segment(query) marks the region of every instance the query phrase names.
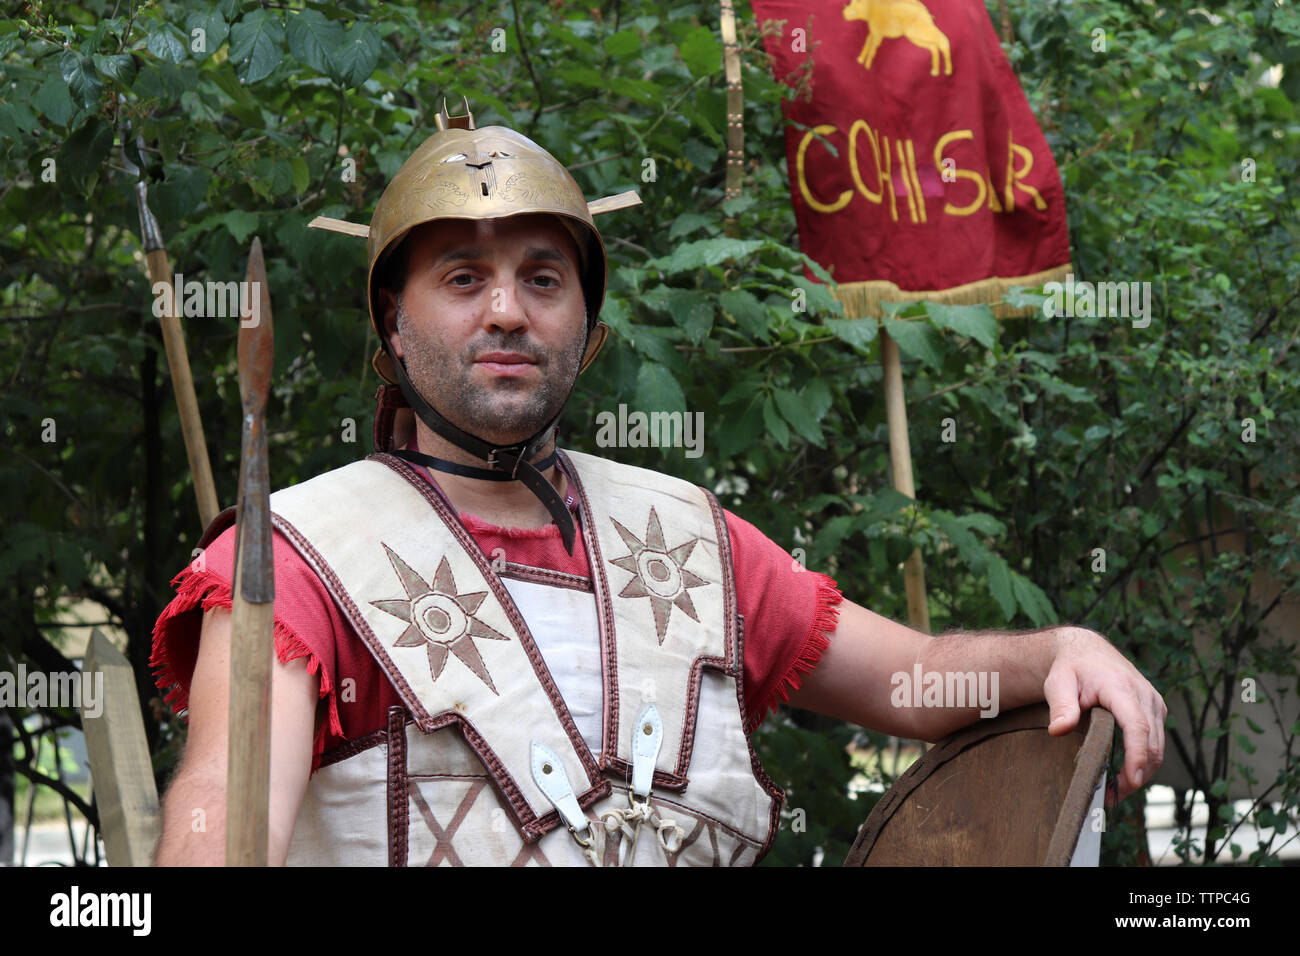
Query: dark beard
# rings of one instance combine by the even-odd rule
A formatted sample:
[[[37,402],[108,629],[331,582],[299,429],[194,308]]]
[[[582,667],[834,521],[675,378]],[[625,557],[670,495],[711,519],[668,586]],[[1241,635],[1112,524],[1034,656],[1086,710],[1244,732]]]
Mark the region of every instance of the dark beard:
[[[420,329],[412,322],[398,297],[397,327],[402,343],[407,377],[429,404],[460,429],[495,444],[512,444],[530,438],[558,415],[566,403],[578,373],[587,340],[581,333],[571,348],[548,353],[519,334],[484,334],[468,345],[461,355],[455,357],[436,334]],[[537,383],[502,377],[485,386],[472,377],[474,357],[495,350],[519,352],[536,362],[542,380]]]

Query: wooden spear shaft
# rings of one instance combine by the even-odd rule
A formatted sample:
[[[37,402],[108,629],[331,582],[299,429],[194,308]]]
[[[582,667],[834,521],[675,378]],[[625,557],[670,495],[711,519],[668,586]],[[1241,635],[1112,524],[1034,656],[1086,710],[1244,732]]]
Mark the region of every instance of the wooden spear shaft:
[[[192,374],[183,333],[175,304],[176,298],[174,288],[170,297],[173,306],[160,320],[165,349],[181,421],[188,462],[194,485],[201,522],[206,529],[215,518],[220,510],[198,407]],[[146,253],[147,266],[152,283],[164,282],[171,288],[172,282],[168,258],[164,248]]]
[[[165,300],[171,305],[159,319],[169,368],[180,417],[190,472],[193,478],[202,527],[208,527],[220,511],[198,406],[183,330],[180,323],[177,296],[170,265],[158,224],[148,206],[146,185],[142,180],[136,183],[137,202],[147,268],[152,286],[163,284],[167,290]]]
[[[892,473],[896,490],[914,500],[915,493],[899,351],[897,345],[882,327],[880,335]],[[919,547],[914,549],[905,562],[904,571],[909,623],[912,627],[928,634],[930,629],[923,560]]]
[[[238,347],[240,388],[243,418],[236,540],[236,560],[232,600],[226,826],[226,864],[232,866],[265,866],[268,861],[271,684],[273,659],[274,578],[265,413],[274,356],[269,293],[260,239],[254,238],[246,278],[251,294],[240,299],[251,302],[254,313],[242,316]]]
[[[266,866],[268,861],[270,773],[270,685],[272,668],[274,604],[250,602],[241,595],[245,583],[244,562],[238,562],[233,592],[231,627],[231,657],[226,834],[227,841],[226,866]]]

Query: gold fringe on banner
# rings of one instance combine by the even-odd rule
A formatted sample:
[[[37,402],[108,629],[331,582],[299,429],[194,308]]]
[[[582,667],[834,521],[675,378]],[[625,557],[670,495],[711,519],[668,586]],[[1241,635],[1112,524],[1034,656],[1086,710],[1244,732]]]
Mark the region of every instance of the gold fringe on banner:
[[[1027,315],[1034,310],[1025,307],[1015,308],[1001,301],[1001,296],[1015,285],[1035,289],[1051,281],[1063,281],[1073,270],[1071,265],[1065,264],[1038,273],[1017,277],[993,277],[942,290],[922,291],[905,291],[889,280],[876,280],[840,284],[834,293],[844,307],[846,318],[884,317],[883,302],[909,302],[926,301],[948,305],[969,305],[988,304],[996,317],[1003,318]]]

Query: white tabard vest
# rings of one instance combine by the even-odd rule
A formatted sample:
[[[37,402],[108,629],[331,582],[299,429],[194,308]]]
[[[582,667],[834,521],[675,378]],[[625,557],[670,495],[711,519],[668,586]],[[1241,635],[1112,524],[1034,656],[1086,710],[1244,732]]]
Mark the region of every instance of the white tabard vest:
[[[738,616],[729,541],[722,511],[710,492],[673,477],[575,452],[560,452],[577,498],[592,578],[511,564],[485,555],[433,487],[400,458],[380,453],[272,495],[273,522],[320,577],[397,691],[404,706],[390,708],[387,727],[328,752],[310,782],[290,846],[289,865],[753,865],[766,854],[776,831],[783,794],[764,773],[743,729],[743,620]]]

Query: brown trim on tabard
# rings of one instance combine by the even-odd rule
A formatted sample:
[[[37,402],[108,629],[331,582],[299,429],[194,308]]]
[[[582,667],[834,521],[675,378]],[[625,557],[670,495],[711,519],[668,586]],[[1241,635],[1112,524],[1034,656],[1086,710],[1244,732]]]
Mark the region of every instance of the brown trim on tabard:
[[[725,521],[714,497],[706,488],[692,486],[704,495],[714,522],[714,528],[723,594],[723,621],[724,657],[701,655],[693,660],[687,679],[687,697],[675,770],[665,778],[673,782],[663,784],[670,790],[682,790],[688,786],[688,771],[692,754],[699,713],[703,667],[711,667],[734,679],[734,639],[736,608],[729,543]],[[628,775],[631,771],[630,762],[620,759]],[[700,621],[700,625],[710,629],[712,622]],[[698,541],[706,540],[703,535],[694,535]]]
[[[743,681],[743,661],[738,662],[735,643],[736,621],[738,613],[734,579],[734,571],[728,531],[723,512],[715,496],[706,489],[701,489],[705,496],[713,518],[715,529],[715,537],[722,574],[724,610],[724,625],[725,657],[728,668],[727,673],[737,678],[738,683]]]
[[[573,485],[580,512],[584,517],[581,527],[591,573],[591,581],[597,605],[603,688],[601,770],[610,769],[609,754],[618,755],[618,728],[619,698],[617,656],[613,614],[608,579],[594,526],[593,512],[576,466],[564,451],[557,448],[557,452],[566,474]],[[622,772],[630,775],[630,769]]]
[[[754,777],[760,785],[773,799],[769,817],[769,833],[755,861],[755,865],[764,858],[771,848],[780,824],[780,811],[785,799],[785,793],[765,771],[753,746],[750,734],[744,727],[746,711],[744,701],[743,675],[737,682],[737,692],[742,718],[742,731],[744,735]],[[744,617],[740,615],[737,633],[737,647],[740,658],[743,662],[744,644]]]
[[[493,571],[490,561],[458,518],[427,481],[404,460],[389,454],[376,454],[366,458],[387,466],[408,482],[429,504],[479,570],[515,631],[538,680],[568,737],[574,753],[587,774],[590,787],[578,795],[580,805],[589,805],[602,792],[608,792],[608,782],[603,779],[594,757],[584,742],[522,615],[499,576]],[[491,763],[484,762],[504,791],[506,780],[525,808],[527,804],[517,786],[476,729],[472,730],[469,722],[456,712],[451,712],[459,721],[467,741],[480,757],[491,753]],[[537,838],[559,823],[559,811],[551,810],[537,817],[537,825],[543,828]],[[532,816],[530,808],[527,816],[520,815],[521,827],[528,827],[527,817]]]
[[[723,559],[725,580],[730,589],[728,600],[729,613],[733,615],[728,626],[728,645],[733,667],[742,730],[755,779],[772,800],[769,816],[769,831],[756,863],[769,852],[780,825],[780,811],[785,795],[763,768],[750,739],[744,690],[744,620],[737,607],[738,601],[734,587],[734,566],[731,555],[730,537],[724,514],[714,495],[706,490],[718,532],[719,552]]]
[[[390,706],[387,715],[387,744],[388,748],[387,765],[388,770],[387,791],[389,838],[388,853],[388,866],[393,867],[406,867],[408,862],[409,813],[410,795],[407,767],[406,710],[399,706]]]
[[[330,592],[336,604],[347,618],[414,717],[417,727],[426,734],[454,723],[458,724],[467,743],[496,779],[499,790],[515,815],[517,825],[522,829],[538,826],[538,818],[516,782],[480,735],[471,729],[458,711],[450,710],[431,716],[399,671],[328,563],[293,525],[278,514],[271,513],[273,526],[285,536],[317,574]],[[545,820],[552,815],[558,822],[558,814],[552,811],[539,819]],[[475,551],[481,555],[481,550],[475,547]],[[393,461],[401,460],[386,456]]]
[[[386,729],[378,729],[362,736],[346,742],[322,755],[319,766],[320,770],[327,766],[347,759],[386,742],[388,733]]]
[[[687,680],[687,696],[682,735],[675,769],[672,773],[655,769],[652,780],[654,785],[673,791],[681,791],[687,788],[689,781],[687,774],[692,753],[699,712],[699,702],[702,691],[702,679],[703,669],[708,666],[731,679],[726,659],[720,657],[699,656],[693,661]],[[630,761],[616,756],[608,759],[609,769],[623,775],[625,779],[631,779],[632,769]]]
[[[550,586],[562,587],[592,593],[593,586],[590,578],[579,575],[525,565],[507,561],[499,573],[502,578],[508,578]]]

